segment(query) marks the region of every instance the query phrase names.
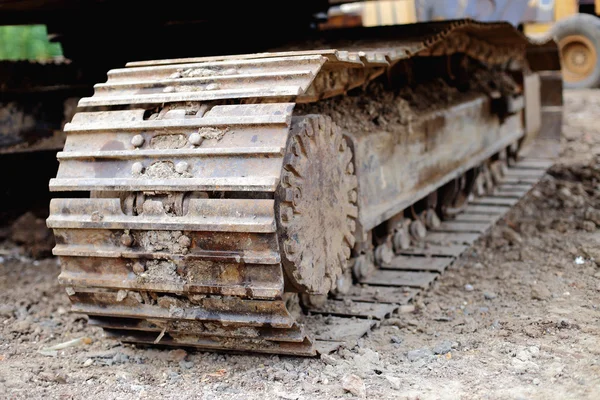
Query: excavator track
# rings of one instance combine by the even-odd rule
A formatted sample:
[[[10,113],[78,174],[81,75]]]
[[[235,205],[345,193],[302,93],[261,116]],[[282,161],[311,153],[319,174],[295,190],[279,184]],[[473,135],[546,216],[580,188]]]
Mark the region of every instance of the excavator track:
[[[109,72],[107,83],[96,85],[94,96],[79,101],[80,111],[65,128],[67,139],[56,178],[49,183],[52,191],[90,191],[90,198],[53,199],[47,226],[54,229],[62,270],[60,278],[73,304],[73,311],[90,315],[90,323],[104,328],[108,334],[128,342],[195,347],[207,350],[246,351],[309,356],[329,351],[357,339],[428,286],[538,181],[552,162],[535,156],[514,162],[517,143],[528,138],[523,93],[511,86],[486,88],[480,94],[454,95],[452,102],[422,113],[414,128],[417,132],[439,129],[447,136],[436,148],[436,137],[417,138],[406,144],[419,147],[424,153],[405,160],[407,167],[423,173],[403,176],[401,194],[393,187],[376,195],[377,183],[363,163],[380,136],[348,134],[343,117],[327,114],[349,90],[364,88],[385,74],[393,81],[412,59],[425,63],[459,54],[471,60],[498,68],[514,63],[525,69],[527,49],[538,49],[508,25],[461,21],[422,25],[418,35],[405,29],[336,50],[300,50],[248,55],[132,63],[126,68]],[[406,228],[415,239],[407,247],[403,228],[374,237],[387,222],[405,226],[396,217],[434,193],[483,166],[484,172],[476,180],[481,196],[460,203],[453,219],[433,224],[426,232],[416,224]],[[476,145],[451,154],[442,149],[458,139],[461,128]],[[303,294],[306,314],[294,313],[295,292]],[[315,228],[328,230],[323,243],[313,240]],[[392,161],[377,166],[383,172],[396,169]],[[460,117],[470,125],[439,122]],[[489,115],[498,106],[501,116]]]

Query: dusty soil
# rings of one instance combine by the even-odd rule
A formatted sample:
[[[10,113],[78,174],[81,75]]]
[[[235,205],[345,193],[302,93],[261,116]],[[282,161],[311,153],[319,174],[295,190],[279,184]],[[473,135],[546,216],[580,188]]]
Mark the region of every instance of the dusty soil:
[[[179,350],[147,349],[124,345],[104,337],[101,330],[87,325],[85,316],[70,313],[67,296],[56,280],[60,268],[54,258],[33,261],[23,254],[23,249],[6,240],[0,248],[0,397],[17,398],[192,398],[297,399],[362,397],[370,398],[449,399],[600,399],[600,230],[600,131],[597,123],[600,98],[598,91],[567,92],[565,137],[561,159],[546,178],[457,265],[453,266],[429,292],[419,299],[413,312],[400,314],[363,339],[354,347],[317,359],[248,355],[227,355]],[[80,337],[79,344],[58,351],[46,348]]]

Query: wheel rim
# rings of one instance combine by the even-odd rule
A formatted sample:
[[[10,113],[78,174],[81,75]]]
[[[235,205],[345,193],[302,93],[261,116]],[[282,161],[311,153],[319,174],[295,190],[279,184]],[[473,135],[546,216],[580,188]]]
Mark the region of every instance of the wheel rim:
[[[581,81],[589,77],[595,69],[597,61],[597,53],[593,44],[588,38],[580,35],[572,35],[564,38],[559,41],[560,50],[563,67],[563,75],[566,82],[576,82]]]

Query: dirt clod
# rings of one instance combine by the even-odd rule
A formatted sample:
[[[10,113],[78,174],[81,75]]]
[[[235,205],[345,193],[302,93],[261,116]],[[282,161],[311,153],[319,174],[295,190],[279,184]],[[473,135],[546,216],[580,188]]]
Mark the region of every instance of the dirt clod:
[[[45,220],[37,217],[31,212],[27,212],[17,219],[12,225],[10,231],[10,237],[13,242],[22,246],[28,254],[35,258],[49,257],[55,244],[54,237],[50,229],[47,228]]]
[[[547,300],[551,297],[551,293],[547,287],[545,285],[541,284],[536,284],[532,286],[531,291],[531,298],[537,300]]]
[[[360,398],[364,398],[366,395],[366,388],[364,382],[361,378],[354,374],[350,374],[343,377],[341,381],[342,386],[344,390]]]

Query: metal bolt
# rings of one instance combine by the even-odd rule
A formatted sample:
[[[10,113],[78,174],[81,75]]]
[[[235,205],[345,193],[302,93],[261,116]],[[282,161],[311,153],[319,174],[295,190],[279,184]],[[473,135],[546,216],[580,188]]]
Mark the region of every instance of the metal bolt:
[[[285,250],[288,255],[290,255],[296,253],[296,243],[291,240],[287,240],[284,244]]]
[[[103,220],[103,214],[102,214],[98,211],[93,211],[91,215],[91,220],[94,222],[99,222]]]
[[[282,200],[286,202],[293,202],[294,198],[294,189],[292,188],[286,188],[283,193],[283,198]]]
[[[203,142],[204,138],[197,132],[191,133],[188,139],[189,143],[195,146],[198,146]]]
[[[133,237],[129,234],[126,233],[121,236],[121,243],[125,246],[130,247],[133,243]]]
[[[137,274],[141,274],[146,271],[144,265],[139,262],[135,262],[132,267],[133,272]]]
[[[281,217],[282,221],[287,222],[291,221],[293,218],[293,211],[291,207],[282,207],[281,210]]]
[[[189,168],[189,164],[187,162],[183,161],[179,162],[178,162],[175,167],[175,171],[181,174],[185,173],[188,169]]]
[[[131,140],[131,144],[136,147],[138,147],[142,146],[145,140],[143,136],[139,134],[138,134],[134,136],[133,137]]]
[[[143,164],[140,162],[136,162],[132,164],[131,170],[133,174],[138,175],[136,174],[141,174],[143,170]]]

